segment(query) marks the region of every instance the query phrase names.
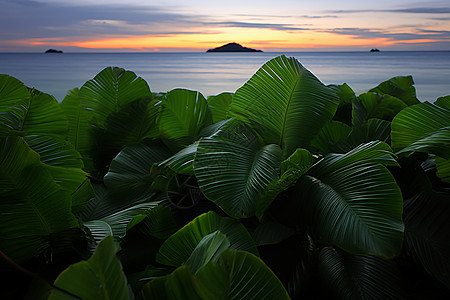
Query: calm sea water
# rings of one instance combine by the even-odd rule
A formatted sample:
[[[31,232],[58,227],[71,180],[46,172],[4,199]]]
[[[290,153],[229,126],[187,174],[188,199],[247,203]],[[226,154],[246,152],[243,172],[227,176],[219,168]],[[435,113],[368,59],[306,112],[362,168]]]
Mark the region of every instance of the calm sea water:
[[[234,92],[247,81],[260,66],[272,58],[282,54],[295,57],[325,84],[349,84],[357,94],[363,93],[383,81],[395,76],[404,75],[412,75],[414,79],[418,98],[422,101],[434,102],[438,96],[450,95],[450,51],[384,52],[377,53],[363,52],[302,52],[280,53],[271,52],[257,53],[70,53],[56,54],[34,53],[0,53],[0,73],[14,76],[29,86],[55,96],[58,101],[62,101],[68,90],[76,87],[80,87],[104,68],[110,66],[118,66],[134,72],[146,80],[153,92],[164,92],[176,88],[186,88],[199,91],[206,96],[218,94],[225,91]]]

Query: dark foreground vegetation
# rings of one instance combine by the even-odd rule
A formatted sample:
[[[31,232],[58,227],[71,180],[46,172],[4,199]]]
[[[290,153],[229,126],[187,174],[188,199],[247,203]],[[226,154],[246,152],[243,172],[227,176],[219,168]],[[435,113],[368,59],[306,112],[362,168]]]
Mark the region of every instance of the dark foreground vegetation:
[[[80,88],[71,90],[60,105],[52,96],[27,87],[13,77],[0,74],[0,241],[1,299],[387,299],[450,299],[450,96],[440,98],[434,103],[421,103],[416,97],[411,76],[395,77],[358,96],[347,84],[325,86],[295,59],[281,56],[268,61],[235,94],[225,93],[207,98],[195,91],[176,89],[166,93],[152,94],[147,83],[132,72],[115,67],[106,68]]]

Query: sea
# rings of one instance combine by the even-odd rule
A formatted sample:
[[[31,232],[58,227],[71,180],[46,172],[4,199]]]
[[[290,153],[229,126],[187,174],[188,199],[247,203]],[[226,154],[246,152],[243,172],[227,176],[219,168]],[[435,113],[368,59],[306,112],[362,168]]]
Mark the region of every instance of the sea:
[[[450,95],[450,51],[390,51],[372,52],[282,52],[242,53],[162,53],[158,52],[144,53],[0,53],[0,74],[8,74],[20,80],[26,85],[53,95],[60,103],[70,89],[79,88],[103,69],[109,66],[117,66],[134,72],[148,83],[152,92],[166,92],[176,88],[184,88],[201,92],[205,97],[225,92],[234,92],[248,80],[265,62],[279,55],[294,57],[325,84],[341,84],[346,83],[358,94],[364,93],[384,81],[396,76],[412,75],[415,82],[416,93],[419,100],[433,102],[440,96]]]

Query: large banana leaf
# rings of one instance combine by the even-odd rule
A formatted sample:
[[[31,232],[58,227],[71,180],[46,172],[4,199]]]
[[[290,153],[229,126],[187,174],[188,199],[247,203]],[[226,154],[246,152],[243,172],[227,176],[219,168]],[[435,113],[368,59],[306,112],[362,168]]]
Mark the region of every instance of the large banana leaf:
[[[109,113],[117,112],[130,103],[138,99],[145,98],[151,99],[152,95],[146,82],[134,73],[117,67],[106,67],[92,79],[86,82],[80,89],[79,95],[82,107],[92,112],[95,119],[95,123],[102,127]]]
[[[263,261],[253,254],[248,252],[231,249],[227,249],[221,253],[219,258],[211,261],[194,275],[188,266],[184,266],[180,267],[171,274],[166,276],[154,279],[145,286],[143,290],[145,299],[166,299],[173,300],[190,299],[194,300],[199,299],[207,300],[212,299],[221,299],[248,300],[252,299],[265,300],[278,299],[276,300],[290,299],[281,282],[265,264]]]
[[[266,143],[275,143],[283,149],[283,156],[287,157],[294,152],[296,148],[306,148],[312,139],[327,121],[331,120],[336,111],[339,101],[337,94],[339,90],[335,87],[323,85],[312,73],[305,68],[293,57],[279,56],[267,62],[255,73],[249,81],[236,91],[230,109],[231,116],[237,119],[243,120],[256,128]]]
[[[351,299],[358,300],[362,299],[367,300],[371,299],[375,300],[382,299],[407,299],[404,295],[405,291],[401,273],[396,264],[392,261],[385,260],[374,256],[362,256],[352,255],[338,250],[331,247],[324,247],[319,254],[319,259],[318,270],[321,282],[326,292],[321,291],[324,298],[335,299]]]
[[[376,87],[370,90],[369,92],[375,92],[381,94],[385,94],[393,96],[401,100],[408,106],[420,103],[420,102],[416,97],[416,93],[412,76],[397,76],[385,81],[381,83]]]
[[[217,135],[211,138],[205,138],[200,141],[197,147],[197,152],[194,162],[194,169],[200,188],[205,196],[219,206],[229,215],[238,218],[252,217],[256,211],[257,202],[260,195],[270,182],[277,179],[281,156],[281,149],[275,144],[263,145],[256,134],[250,128],[243,126],[227,128],[225,135]]]
[[[198,135],[202,128],[211,124],[212,122],[212,117],[206,100],[201,93],[194,91],[179,89],[175,89],[166,94],[162,101],[162,106],[159,123],[160,132],[162,137],[180,146],[184,146],[188,145],[197,139]]]
[[[394,119],[392,123],[392,146],[394,151],[400,153],[416,151],[423,152],[432,153],[447,159],[450,159],[450,109],[425,102],[408,108],[401,111]]]
[[[187,261],[203,237],[218,230],[227,237],[230,243],[230,248],[248,251],[257,254],[258,252],[254,243],[250,235],[245,228],[239,221],[219,216],[213,212],[209,212],[196,218],[167,239],[161,247],[156,257],[156,261],[163,264],[171,266],[179,266]]]
[[[72,300],[75,298],[86,300],[130,299],[130,293],[127,285],[127,281],[120,262],[116,256],[117,248],[111,236],[107,236],[99,244],[95,252],[89,260],[80,262],[72,265],[65,270],[59,275],[54,284],[57,288],[52,290],[49,300],[63,299]]]
[[[390,258],[398,254],[401,249],[403,238],[402,207],[402,194],[394,178],[384,165],[398,165],[392,157],[392,152],[387,144],[379,142],[371,142],[362,145],[345,154],[329,154],[306,173],[300,180],[295,192],[300,195],[302,209],[304,216],[313,226],[318,238],[325,242],[329,242],[355,254],[373,254],[383,257]]]
[[[22,138],[16,137],[8,137],[0,139],[0,196],[1,200],[0,205],[0,249],[18,263],[25,262],[32,257],[40,254],[51,246],[49,238],[53,234],[72,228],[79,227],[78,223],[71,211],[71,196],[60,185],[56,184],[47,167],[39,161],[39,156],[29,148]]]

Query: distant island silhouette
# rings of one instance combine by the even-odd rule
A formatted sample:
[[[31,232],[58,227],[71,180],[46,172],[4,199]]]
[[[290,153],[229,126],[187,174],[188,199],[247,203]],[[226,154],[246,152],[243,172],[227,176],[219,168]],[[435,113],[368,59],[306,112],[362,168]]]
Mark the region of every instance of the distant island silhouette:
[[[245,47],[237,43],[233,42],[222,46],[215,48],[207,50],[206,52],[262,52],[264,51]]]
[[[49,49],[44,52],[46,53],[63,53],[63,51],[61,50],[51,49]]]
[[[380,52],[380,50],[376,48],[373,48],[369,51],[372,52]]]

